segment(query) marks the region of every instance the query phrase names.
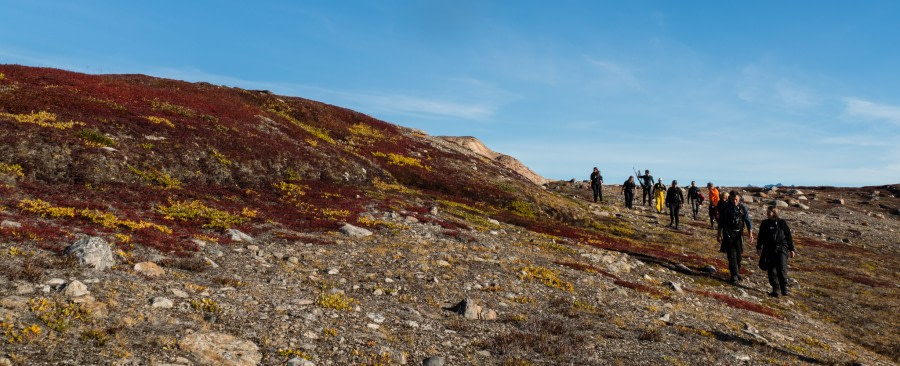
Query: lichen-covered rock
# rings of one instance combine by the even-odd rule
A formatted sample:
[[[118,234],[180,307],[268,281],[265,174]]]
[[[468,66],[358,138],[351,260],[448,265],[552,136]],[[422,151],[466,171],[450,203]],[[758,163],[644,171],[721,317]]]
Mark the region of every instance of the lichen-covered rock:
[[[156,277],[164,275],[165,271],[160,267],[156,264],[148,261],[149,262],[142,262],[135,264],[134,269],[137,273],[141,274],[148,277]]]
[[[358,227],[349,224],[345,224],[339,228],[340,232],[346,235],[354,237],[362,237],[369,236],[373,234],[372,232],[366,229]]]
[[[97,237],[83,237],[65,249],[64,254],[75,256],[81,263],[90,266],[98,270],[104,270],[113,266],[116,262],[109,244],[104,239]]]

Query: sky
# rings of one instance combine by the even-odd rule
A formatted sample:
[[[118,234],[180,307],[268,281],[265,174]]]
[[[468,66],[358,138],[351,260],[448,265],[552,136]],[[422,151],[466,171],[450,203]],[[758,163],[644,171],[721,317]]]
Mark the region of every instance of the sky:
[[[663,181],[734,186],[771,184],[857,186],[900,183],[900,1],[543,1],[435,0],[171,1],[80,1],[0,0],[0,63],[50,67],[95,74],[132,73],[271,91],[349,108],[395,124],[420,129],[431,135],[475,136],[497,152],[512,155],[543,176],[555,179],[586,179],[595,165],[601,169],[606,182],[619,184],[636,170],[648,169]]]

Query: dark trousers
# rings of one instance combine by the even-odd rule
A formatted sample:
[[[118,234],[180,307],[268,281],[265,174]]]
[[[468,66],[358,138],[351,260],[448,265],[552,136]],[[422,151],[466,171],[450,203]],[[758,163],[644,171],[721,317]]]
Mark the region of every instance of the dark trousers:
[[[633,208],[634,191],[632,190],[625,190],[625,207],[630,209]]]
[[[769,267],[767,273],[769,282],[774,292],[780,291],[783,295],[787,293],[787,267],[788,257],[786,253],[780,251],[776,253],[768,254]]]
[[[717,220],[717,211],[716,207],[711,204],[710,203],[709,210],[709,215],[711,227],[715,228],[714,227],[714,226]]]
[[[728,261],[730,275],[732,280],[740,279],[741,258],[743,249],[742,242],[742,232],[733,232],[727,229],[723,231],[723,241],[720,249],[725,253]]]
[[[697,220],[697,216],[701,205],[699,201],[695,200],[691,200],[691,204],[693,216],[694,221],[695,220]]]
[[[653,201],[652,192],[652,188],[650,187],[642,187],[642,205],[652,205],[652,199]]]
[[[669,224],[671,227],[674,223],[674,225],[676,229],[679,227],[680,205],[672,204],[669,207],[670,218],[670,222]]]
[[[599,201],[603,202],[602,193],[602,185],[592,185],[593,197],[594,202],[597,202],[599,197]]]

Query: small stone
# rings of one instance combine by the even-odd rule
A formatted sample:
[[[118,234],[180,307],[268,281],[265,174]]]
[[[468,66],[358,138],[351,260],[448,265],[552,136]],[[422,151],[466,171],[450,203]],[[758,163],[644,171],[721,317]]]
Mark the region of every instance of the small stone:
[[[801,202],[798,206],[800,209],[805,210],[809,210],[810,208],[809,206],[802,203]]]
[[[336,275],[340,273],[339,269],[337,268],[330,268],[329,270],[328,268],[327,274],[332,275]]]
[[[189,296],[186,292],[180,289],[174,288],[173,288],[169,291],[173,293],[173,295],[179,298],[188,298]]]
[[[257,245],[249,245],[246,247],[249,251],[254,252],[256,252],[260,250],[260,247]]]
[[[174,301],[165,297],[154,297],[152,300],[152,308],[157,308],[168,309],[172,308],[174,305]]]
[[[385,317],[383,315],[372,313],[367,313],[367,317],[377,324],[381,324],[385,321]]]
[[[429,211],[430,214],[435,216],[439,214],[439,210],[438,206],[432,206]]]
[[[444,357],[440,356],[432,356],[423,360],[422,365],[425,366],[443,366],[445,365],[445,361]]]
[[[7,220],[3,220],[0,224],[0,228],[9,229],[14,229],[21,228],[22,224],[18,222]]]
[[[146,261],[148,262],[142,262],[135,264],[134,268],[135,272],[148,277],[157,277],[165,275],[165,271],[154,262]]]
[[[373,291],[373,295],[379,296],[384,294],[384,292],[381,288],[377,288]]]
[[[786,202],[782,200],[774,200],[770,202],[770,205],[777,207],[789,207],[789,204]]]
[[[418,223],[419,221],[416,217],[410,216],[406,216],[404,219],[405,222],[410,223]]]
[[[84,296],[90,294],[85,284],[77,280],[75,280],[66,285],[64,292],[65,295],[70,298],[74,298]]]
[[[366,326],[371,329],[376,330],[380,328],[381,327],[377,324],[373,323],[368,323]]]
[[[500,225],[500,222],[498,220],[494,219],[490,218],[492,219],[488,219],[488,222],[493,225],[498,226]]]
[[[293,264],[298,264],[299,262],[299,258],[294,256],[291,256],[287,258],[287,261]]]
[[[66,280],[59,278],[53,278],[46,282],[46,286],[47,285],[55,289],[61,288],[62,286],[66,284]]]
[[[498,316],[497,312],[491,309],[483,309],[481,312],[480,316],[482,320],[486,320],[490,321],[495,320],[499,317]]]
[[[685,293],[684,292],[680,285],[677,283],[669,281],[666,281],[662,284],[668,287],[677,293],[681,294]]]
[[[450,267],[451,265],[448,261],[444,260],[439,260],[435,263],[440,267]]]
[[[339,228],[340,232],[348,236],[355,237],[364,237],[374,235],[371,231],[364,228],[357,227],[349,224],[345,224]]]
[[[13,310],[22,310],[28,308],[28,303],[29,299],[21,296],[11,295],[0,299],[0,307]]]
[[[34,285],[33,285],[29,283],[21,283],[17,285],[16,284],[15,294],[18,295],[24,295],[33,294],[35,291]]]
[[[286,362],[285,366],[315,366],[315,364],[311,361],[297,357],[294,357]]]
[[[702,271],[706,273],[716,273],[717,271],[716,267],[715,267],[711,265],[706,265],[708,266],[703,267]]]
[[[243,242],[253,242],[253,238],[247,234],[240,231],[236,229],[228,229],[225,233],[232,241]]]
[[[844,205],[845,203],[844,199],[843,198],[839,198],[831,201],[829,202],[840,205]]]
[[[658,319],[659,320],[663,322],[669,322],[670,320],[670,315],[668,312]]]

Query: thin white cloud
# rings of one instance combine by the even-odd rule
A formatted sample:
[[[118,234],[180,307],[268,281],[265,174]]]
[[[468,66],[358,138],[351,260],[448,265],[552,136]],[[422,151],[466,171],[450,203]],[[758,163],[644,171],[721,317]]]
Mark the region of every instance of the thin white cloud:
[[[890,144],[882,139],[880,139],[868,136],[835,136],[833,137],[827,137],[819,140],[819,143],[833,145],[845,145],[861,147],[876,147],[891,146]]]
[[[495,114],[499,100],[511,98],[511,94],[504,91],[491,84],[468,78],[458,80],[465,90],[459,94],[482,96],[478,102],[459,102],[394,93],[387,93],[342,91],[302,84],[252,81],[227,76],[207,73],[193,68],[177,69],[154,69],[154,75],[192,81],[203,81],[256,89],[267,89],[280,94],[293,95],[348,107],[345,102],[353,103],[352,108],[371,115],[376,112],[408,115],[420,117],[442,117],[469,120],[483,120],[491,118]]]
[[[846,105],[844,114],[850,117],[859,118],[869,120],[880,120],[890,122],[896,124],[900,124],[900,107],[891,105],[877,103],[857,98],[848,97],[843,99]]]
[[[821,105],[822,99],[816,91],[788,78],[777,75],[754,65],[743,67],[737,81],[736,90],[738,98],[746,102],[794,112],[811,109]]]
[[[590,64],[596,67],[600,74],[601,82],[607,87],[614,87],[625,88],[631,90],[639,90],[643,89],[642,85],[628,68],[618,63],[606,60],[598,60],[589,56],[585,56],[586,61]]]

